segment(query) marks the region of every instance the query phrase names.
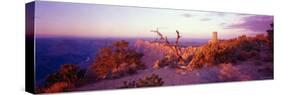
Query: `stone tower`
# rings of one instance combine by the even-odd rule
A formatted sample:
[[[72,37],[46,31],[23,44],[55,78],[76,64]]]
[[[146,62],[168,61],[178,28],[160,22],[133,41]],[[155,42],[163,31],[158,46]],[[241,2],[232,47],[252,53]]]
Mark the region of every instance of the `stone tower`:
[[[212,34],[212,38],[211,42],[213,43],[217,43],[218,39],[217,34],[217,32],[213,32]]]

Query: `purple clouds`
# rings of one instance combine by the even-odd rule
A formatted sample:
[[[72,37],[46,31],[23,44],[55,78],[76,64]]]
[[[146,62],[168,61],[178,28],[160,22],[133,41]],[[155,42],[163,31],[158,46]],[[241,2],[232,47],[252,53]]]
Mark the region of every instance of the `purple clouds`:
[[[273,23],[273,16],[266,16],[262,15],[258,15],[256,16],[252,16],[244,17],[240,20],[242,20],[242,23],[229,25],[224,28],[229,29],[244,29],[254,32],[264,32],[269,29],[270,29],[270,24]]]

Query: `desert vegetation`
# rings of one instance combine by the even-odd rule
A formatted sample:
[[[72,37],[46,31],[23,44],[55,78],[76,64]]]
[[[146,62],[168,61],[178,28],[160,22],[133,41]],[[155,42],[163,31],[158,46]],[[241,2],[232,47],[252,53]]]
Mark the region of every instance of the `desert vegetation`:
[[[102,48],[100,50],[95,59],[95,60],[91,66],[91,70],[95,73],[96,73],[98,79],[113,78],[119,77],[130,74],[133,74],[137,72],[137,70],[140,70],[145,68],[145,66],[141,61],[141,59],[143,55],[142,53],[139,53],[128,47],[128,42],[124,41],[118,41],[114,43],[113,44],[113,45],[108,47]]]
[[[41,88],[37,88],[37,93],[46,93],[63,92],[61,91],[65,92],[68,91],[72,88],[76,87],[76,83],[82,79],[83,79],[85,71],[86,70],[81,70],[77,65],[73,64],[63,64],[58,71],[47,76],[45,82],[46,83],[44,87]]]
[[[183,65],[185,64],[185,60],[183,58],[183,53],[180,46],[179,45],[180,38],[183,37],[179,34],[181,33],[177,30],[176,29],[176,34],[177,34],[175,43],[173,43],[169,41],[167,36],[164,37],[164,36],[158,29],[154,31],[151,31],[155,33],[159,36],[159,39],[155,42],[161,43],[168,47],[172,50],[173,53],[171,54],[166,54],[163,59],[158,60],[154,63],[153,68],[157,68],[167,66],[167,65],[171,66],[175,66],[175,64]]]
[[[240,36],[239,38],[227,40],[222,40],[218,43],[216,44],[210,43],[203,46],[199,48],[198,49],[194,54],[193,58],[189,64],[188,66],[191,68],[200,68],[204,66],[209,66],[216,65],[222,63],[227,63],[229,62],[234,63],[238,63],[235,61],[244,61],[253,57],[259,57],[259,53],[262,45],[267,45],[265,36],[261,36],[260,38],[252,37]]]
[[[123,82],[123,86],[120,88],[133,88],[144,87],[148,87],[161,86],[165,83],[164,82],[158,75],[154,74],[150,75],[152,76],[144,76],[144,78],[142,79],[136,80],[138,81],[133,81],[129,82],[125,81]]]

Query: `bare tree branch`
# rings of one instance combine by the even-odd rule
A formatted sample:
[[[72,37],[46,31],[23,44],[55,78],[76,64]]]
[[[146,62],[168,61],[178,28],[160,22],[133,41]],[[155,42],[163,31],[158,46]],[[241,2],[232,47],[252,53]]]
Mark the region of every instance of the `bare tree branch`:
[[[181,38],[180,34],[178,30],[176,30],[177,35],[176,42],[175,47],[174,45],[176,54],[178,57],[179,61],[183,61],[181,49],[179,46],[179,39]]]
[[[181,37],[181,36],[178,30],[176,30],[177,37],[176,40],[175,44],[170,43],[166,35],[164,39],[163,33],[162,35],[158,30],[158,28],[155,30],[150,31],[156,33],[157,33],[158,36],[160,36],[160,41],[163,40],[165,41],[166,45],[168,45],[173,51],[174,49],[175,54],[177,57],[180,64],[184,64],[184,60],[182,56],[182,52],[180,47],[179,46],[179,41]]]
[[[166,35],[165,37],[165,43],[169,45],[170,43]]]
[[[164,40],[165,39],[162,33],[159,32],[158,28],[155,29],[157,30],[151,30],[151,32],[153,32],[157,34],[160,38],[159,40]]]
[[[176,44],[177,46],[179,42],[180,37],[181,38],[180,34],[178,30],[176,30],[177,35]]]

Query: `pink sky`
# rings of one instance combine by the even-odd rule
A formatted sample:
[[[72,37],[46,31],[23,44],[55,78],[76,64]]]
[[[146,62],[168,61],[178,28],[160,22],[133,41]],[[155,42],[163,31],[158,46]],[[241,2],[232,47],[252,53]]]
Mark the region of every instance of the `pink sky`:
[[[231,38],[236,37],[240,35],[253,35],[262,33],[266,33],[265,31],[270,28],[269,24],[273,22],[273,16],[260,15],[240,14],[227,13],[215,12],[193,11],[177,10],[165,9],[149,8],[131,7],[127,7],[104,5],[89,4],[69,3],[54,2],[40,1],[36,1],[35,14],[35,29],[36,35],[41,36],[46,36],[53,37],[57,36],[78,37],[106,38],[113,37],[130,37],[128,38],[137,37],[157,37],[154,33],[148,32],[153,29],[159,28],[160,32],[169,37],[175,37],[175,31],[178,29],[184,38],[210,38],[213,31],[217,31],[220,38]]]

